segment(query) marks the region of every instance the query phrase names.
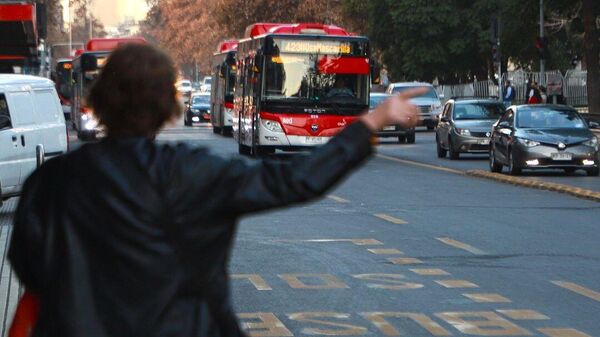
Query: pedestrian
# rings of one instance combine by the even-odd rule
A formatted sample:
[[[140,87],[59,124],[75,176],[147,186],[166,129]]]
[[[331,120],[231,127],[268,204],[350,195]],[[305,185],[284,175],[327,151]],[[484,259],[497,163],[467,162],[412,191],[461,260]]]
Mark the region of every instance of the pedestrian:
[[[161,127],[181,114],[175,86],[176,72],[173,63],[165,53],[149,45],[130,44],[121,46],[112,53],[90,92],[88,101],[107,135],[105,139],[47,161],[27,179],[17,209],[8,257],[27,294],[17,310],[26,314],[16,317],[11,335],[26,333],[30,321],[33,336],[94,337],[137,336],[243,336],[230,302],[227,267],[238,220],[241,216],[309,201],[318,198],[368,159],[372,151],[371,137],[385,125],[399,124],[406,128],[414,127],[417,121],[417,108],[409,102],[410,98],[423,94],[424,90],[417,89],[392,97],[348,127],[326,144],[307,155],[299,154],[284,162],[263,160],[253,164],[238,158],[226,159],[210,154],[207,150],[184,145],[158,144],[153,140]]]
[[[546,104],[547,102],[547,97],[548,99],[546,92],[547,91],[545,86],[541,86],[539,87],[540,99],[542,104]]]
[[[515,96],[515,92],[514,88],[511,83],[511,81],[507,81],[504,92],[504,96],[503,98],[504,104],[506,107],[511,106]]]
[[[537,104],[541,103],[541,96],[539,88],[537,82],[534,81],[529,91],[527,104]]]

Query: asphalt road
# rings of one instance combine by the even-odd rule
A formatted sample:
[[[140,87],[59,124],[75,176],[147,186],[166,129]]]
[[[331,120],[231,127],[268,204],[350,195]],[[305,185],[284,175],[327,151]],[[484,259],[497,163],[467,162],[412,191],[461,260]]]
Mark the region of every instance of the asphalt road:
[[[251,336],[298,336],[313,335],[346,336],[541,336],[561,337],[600,336],[600,204],[553,192],[513,186],[452,173],[442,167],[462,170],[488,167],[485,160],[468,159],[456,161],[436,159],[432,133],[419,132],[416,145],[398,145],[384,140],[371,160],[322,200],[292,208],[246,218],[241,221],[230,267],[234,303],[243,325]],[[210,147],[213,152],[226,156],[237,156],[237,147],[232,139],[214,135],[207,124],[191,128],[177,127],[166,130],[158,137],[158,141],[184,141],[193,145]],[[542,178],[590,188],[598,188],[598,178],[545,174]],[[0,213],[5,221],[1,238],[8,238],[10,210],[3,208]],[[0,299],[7,281],[4,268],[0,285]],[[410,160],[432,165],[427,167]]]

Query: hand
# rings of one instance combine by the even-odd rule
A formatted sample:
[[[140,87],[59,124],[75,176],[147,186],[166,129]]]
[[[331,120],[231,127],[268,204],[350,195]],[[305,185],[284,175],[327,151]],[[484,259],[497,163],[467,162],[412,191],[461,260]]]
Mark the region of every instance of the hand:
[[[372,112],[362,117],[361,119],[373,133],[388,125],[399,124],[405,128],[410,128],[416,126],[418,122],[418,107],[408,101],[412,98],[419,96],[427,92],[428,88],[423,87],[421,88],[411,89],[391,97],[382,103]]]

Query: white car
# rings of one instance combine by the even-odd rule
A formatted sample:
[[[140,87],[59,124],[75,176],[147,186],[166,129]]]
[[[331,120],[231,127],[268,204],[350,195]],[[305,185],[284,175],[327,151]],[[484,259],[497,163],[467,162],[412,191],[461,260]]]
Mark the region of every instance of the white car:
[[[183,94],[188,94],[192,92],[193,90],[192,84],[191,81],[187,80],[181,80],[177,82],[176,81],[176,86],[177,90]]]
[[[53,82],[45,78],[23,75],[16,75],[0,74],[0,203],[7,198],[20,194],[22,186],[29,175],[47,158],[67,153],[68,141],[65,121],[61,105]]]
[[[209,92],[211,91],[212,81],[212,77],[210,76],[205,76],[202,81],[201,83],[200,90],[202,92]]]
[[[393,83],[388,86],[386,93],[391,94],[396,94],[401,92],[407,90],[419,87],[424,87],[428,88],[427,92],[419,96],[412,99],[411,102],[419,107],[419,116],[420,122],[430,130],[434,129],[438,121],[438,116],[441,112],[441,101],[433,86],[429,83],[415,82],[400,82],[398,83]]]

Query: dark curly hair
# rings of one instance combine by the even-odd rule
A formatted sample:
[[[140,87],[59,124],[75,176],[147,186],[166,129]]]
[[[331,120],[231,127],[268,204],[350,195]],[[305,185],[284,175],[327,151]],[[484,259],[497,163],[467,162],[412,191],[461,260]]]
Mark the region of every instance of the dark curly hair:
[[[176,77],[176,70],[172,60],[168,55],[156,47],[147,44],[129,43],[120,46],[112,52],[99,76],[91,89],[87,100],[100,124],[106,127],[106,132],[109,137],[132,137],[140,136],[153,138],[161,127],[167,122],[179,117],[182,112],[177,96],[175,85]]]

